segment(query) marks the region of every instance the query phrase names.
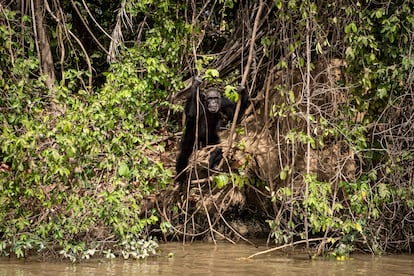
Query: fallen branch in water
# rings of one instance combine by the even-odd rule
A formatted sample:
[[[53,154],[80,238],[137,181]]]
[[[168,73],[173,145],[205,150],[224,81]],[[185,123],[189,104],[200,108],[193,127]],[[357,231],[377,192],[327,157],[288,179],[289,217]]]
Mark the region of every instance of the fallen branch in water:
[[[273,248],[258,252],[247,257],[247,259],[251,259],[252,258],[260,255],[269,253],[275,251],[285,248],[293,246],[304,243],[318,241],[326,240],[329,238],[314,238],[312,239],[302,240],[287,244]]]

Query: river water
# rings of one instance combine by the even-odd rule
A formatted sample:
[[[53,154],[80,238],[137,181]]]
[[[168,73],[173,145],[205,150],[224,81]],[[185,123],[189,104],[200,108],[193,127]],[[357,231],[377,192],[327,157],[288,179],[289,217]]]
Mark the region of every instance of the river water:
[[[99,276],[108,275],[376,275],[380,276],[405,275],[414,275],[414,255],[396,255],[386,256],[354,255],[348,260],[342,261],[321,259],[311,260],[304,254],[289,254],[281,252],[258,256],[252,259],[246,259],[252,254],[266,249],[265,247],[259,248],[245,244],[234,245],[225,243],[214,245],[210,243],[195,243],[191,244],[169,243],[160,246],[161,251],[160,256],[147,259],[143,261],[123,260],[110,260],[102,259],[73,264],[68,262],[20,260],[5,258],[0,259],[0,276],[7,275],[23,276],[36,275],[95,275]]]

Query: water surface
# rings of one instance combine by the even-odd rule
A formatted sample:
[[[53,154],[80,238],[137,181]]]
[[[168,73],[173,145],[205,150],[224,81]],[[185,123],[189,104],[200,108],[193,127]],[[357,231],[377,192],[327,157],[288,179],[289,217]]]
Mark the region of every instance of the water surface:
[[[266,249],[265,247],[256,248],[250,245],[244,244],[233,245],[226,243],[220,243],[216,245],[209,243],[196,243],[190,244],[170,243],[161,246],[160,256],[141,261],[129,260],[125,261],[117,259],[113,260],[100,259],[74,264],[68,262],[20,260],[5,258],[0,259],[0,276],[7,275],[25,276],[34,275],[95,275],[99,276],[108,275],[376,275],[380,276],[403,275],[414,275],[414,255],[395,255],[387,256],[353,255],[351,259],[346,261],[324,260],[309,260],[306,254],[289,254],[281,252],[259,256],[252,259],[245,259],[250,255]]]

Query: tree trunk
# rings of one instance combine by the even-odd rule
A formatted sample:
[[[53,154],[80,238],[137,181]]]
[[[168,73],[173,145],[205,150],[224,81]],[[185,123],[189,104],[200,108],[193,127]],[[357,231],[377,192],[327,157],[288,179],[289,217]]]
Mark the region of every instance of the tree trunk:
[[[54,84],[55,79],[55,75],[52,55],[49,40],[44,21],[44,11],[45,9],[44,0],[35,0],[33,8],[35,24],[36,44],[37,42],[41,66],[41,73],[47,75],[46,84],[49,89],[52,89]]]

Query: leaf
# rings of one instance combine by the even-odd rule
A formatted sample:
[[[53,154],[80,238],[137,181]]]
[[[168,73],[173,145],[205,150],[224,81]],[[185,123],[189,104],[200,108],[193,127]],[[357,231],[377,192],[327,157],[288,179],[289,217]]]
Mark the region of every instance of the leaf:
[[[357,230],[358,232],[362,232],[362,228],[361,224],[357,223],[356,223],[354,227],[356,231]]]
[[[377,89],[377,93],[376,93],[378,98],[381,99],[385,98],[388,95],[387,90],[385,87],[381,87],[383,88],[379,88]]]
[[[320,43],[318,42],[316,45],[316,51],[318,54],[322,54],[323,51]]]
[[[281,59],[276,66],[278,70],[279,69],[284,69],[288,68],[288,64],[286,60],[285,59]]]
[[[380,183],[378,186],[378,193],[381,199],[388,199],[390,196],[390,192],[385,183]]]
[[[353,60],[355,56],[354,53],[353,49],[351,47],[347,47],[345,52],[346,56],[348,59]]]
[[[293,91],[291,89],[288,93],[289,97],[289,99],[293,104],[295,101],[295,95]]]
[[[219,76],[219,71],[216,69],[207,69],[205,73],[206,76],[210,76],[212,78],[218,78]]]
[[[351,24],[351,28],[354,33],[358,32],[357,31],[357,27],[355,23],[353,21]]]
[[[282,180],[286,180],[288,174],[290,174],[290,168],[287,164],[283,169],[280,174],[280,179]]]
[[[385,13],[384,9],[380,8],[382,9],[378,9],[375,13],[377,19],[381,18],[384,14]]]
[[[280,174],[280,178],[281,180],[285,180],[287,176],[287,172],[284,170],[282,170]]]
[[[354,33],[358,32],[357,31],[357,27],[355,23],[356,22],[353,22],[351,23],[347,25],[346,25],[344,30],[346,34],[348,34],[352,31]]]
[[[228,177],[226,175],[222,174],[215,176],[213,181],[214,181],[219,189],[223,188],[227,183],[228,181]]]
[[[288,2],[288,6],[289,10],[295,10],[297,9],[297,5],[295,0],[291,0]]]
[[[276,0],[276,5],[277,9],[280,9],[278,10],[282,9],[282,4],[283,4],[281,0]]]
[[[224,91],[224,95],[229,99],[234,102],[237,102],[238,100],[238,95],[237,91],[235,87],[230,85],[226,85]]]
[[[129,174],[129,168],[127,164],[123,163],[121,163],[118,168],[118,174],[121,176],[128,176]]]

